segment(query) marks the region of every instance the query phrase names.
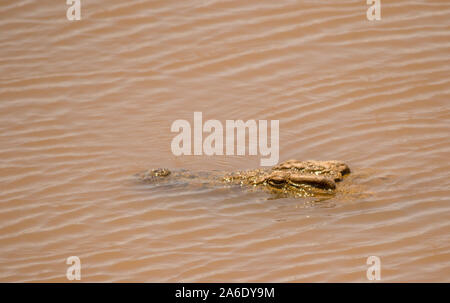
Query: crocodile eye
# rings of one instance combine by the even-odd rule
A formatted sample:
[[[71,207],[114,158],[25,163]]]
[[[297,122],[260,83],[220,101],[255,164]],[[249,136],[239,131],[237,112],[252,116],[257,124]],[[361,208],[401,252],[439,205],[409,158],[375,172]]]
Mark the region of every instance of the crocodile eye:
[[[286,182],[286,180],[282,178],[272,178],[268,180],[268,184],[274,187],[282,187]]]

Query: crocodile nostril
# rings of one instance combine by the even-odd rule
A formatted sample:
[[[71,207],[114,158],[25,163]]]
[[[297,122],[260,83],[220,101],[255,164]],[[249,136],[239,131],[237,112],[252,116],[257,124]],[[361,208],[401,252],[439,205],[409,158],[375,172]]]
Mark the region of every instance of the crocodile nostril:
[[[170,170],[163,168],[156,168],[158,169],[153,169],[151,170],[151,174],[154,176],[165,176],[163,177],[170,175]]]

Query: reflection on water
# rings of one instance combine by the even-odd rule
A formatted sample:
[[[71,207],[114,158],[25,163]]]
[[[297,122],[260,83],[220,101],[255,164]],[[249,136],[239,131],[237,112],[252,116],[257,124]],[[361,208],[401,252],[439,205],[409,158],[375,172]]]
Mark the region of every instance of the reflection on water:
[[[449,281],[449,150],[450,3],[443,1],[383,1],[381,21],[367,22],[364,0],[315,2],[307,1],[82,1],[82,21],[68,22],[65,3],[20,0],[1,3],[0,102],[0,281],[66,281],[66,258],[75,254],[82,260],[82,281],[236,282],[241,281],[366,281],[367,256],[380,256],[383,281]],[[348,186],[326,201],[303,199],[272,199],[266,193],[225,187],[171,188],[142,186],[131,181],[133,174],[151,167],[211,171],[233,171],[259,167],[260,156],[174,156],[170,150],[172,122],[178,119],[191,120],[194,112],[202,111],[204,120],[280,120],[280,162],[289,159],[343,160],[354,170]]]

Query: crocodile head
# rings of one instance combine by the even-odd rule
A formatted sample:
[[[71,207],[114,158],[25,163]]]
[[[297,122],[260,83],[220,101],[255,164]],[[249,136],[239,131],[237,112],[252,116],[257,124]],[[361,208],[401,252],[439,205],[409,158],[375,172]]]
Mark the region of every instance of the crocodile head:
[[[257,169],[230,173],[210,172],[191,172],[186,170],[170,171],[164,168],[152,169],[143,172],[136,175],[138,179],[147,183],[195,184],[212,185],[216,186],[220,184],[232,184],[265,189],[272,193],[287,196],[310,196],[333,193],[336,187],[336,183],[342,180],[344,175],[350,173],[350,169],[344,162],[338,161],[306,161],[290,160],[281,163],[270,169]]]
[[[261,169],[234,173],[225,177],[225,181],[232,183],[237,183],[256,186],[254,187],[264,187],[274,193],[281,193],[289,195],[302,196],[312,195],[322,193],[332,192],[336,187],[336,182],[341,181],[346,174],[350,173],[350,169],[344,162],[338,161],[306,161],[290,160],[281,163],[269,170],[265,170]]]

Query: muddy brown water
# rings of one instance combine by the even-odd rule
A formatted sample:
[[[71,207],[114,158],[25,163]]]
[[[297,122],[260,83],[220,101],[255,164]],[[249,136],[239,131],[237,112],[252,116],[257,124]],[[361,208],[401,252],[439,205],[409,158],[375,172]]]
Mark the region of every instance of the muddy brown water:
[[[67,21],[65,1],[1,0],[0,11],[0,281],[66,281],[66,257],[79,256],[82,264],[82,281],[183,282],[271,282],[366,281],[367,257],[378,256],[381,261],[381,280],[387,282],[450,281],[450,162],[450,3],[446,1],[382,1],[382,21],[368,22],[366,1],[197,1],[82,1],[82,21]],[[175,188],[142,186],[129,179],[133,174],[149,167],[159,167],[230,171],[259,167],[260,156],[174,156],[170,150],[172,122],[180,118],[192,121],[195,110],[203,113],[204,119],[280,120],[280,161],[290,159],[345,160],[353,170],[357,194],[343,194],[322,202],[299,199],[271,199],[267,194],[222,188]]]

